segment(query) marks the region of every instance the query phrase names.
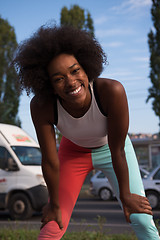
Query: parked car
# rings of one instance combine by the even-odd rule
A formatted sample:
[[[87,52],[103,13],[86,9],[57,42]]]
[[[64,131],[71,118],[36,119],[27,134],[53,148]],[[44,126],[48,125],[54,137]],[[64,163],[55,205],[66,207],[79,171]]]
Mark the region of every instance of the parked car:
[[[91,177],[90,182],[90,191],[92,195],[97,196],[102,200],[107,201],[108,201],[112,199],[116,197],[115,196],[113,192],[112,186],[110,184],[108,180],[105,176],[102,171],[98,171]],[[146,178],[149,173],[148,171],[147,171],[141,167],[140,166],[140,171],[142,178]]]
[[[103,201],[111,200],[113,198],[114,194],[111,186],[108,180],[105,176],[102,171],[98,171],[91,177],[90,182],[90,191],[92,195],[100,197],[100,199],[105,200]]]
[[[143,179],[144,188],[145,188],[146,195],[153,209],[157,209],[160,205],[160,165],[153,169],[147,177]]]

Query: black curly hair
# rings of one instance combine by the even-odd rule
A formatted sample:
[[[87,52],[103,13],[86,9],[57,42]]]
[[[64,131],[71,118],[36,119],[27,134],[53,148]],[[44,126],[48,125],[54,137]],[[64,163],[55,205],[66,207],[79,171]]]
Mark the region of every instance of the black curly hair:
[[[103,70],[103,66],[106,62],[106,56],[102,48],[95,38],[93,38],[90,34],[83,30],[76,29],[70,26],[63,26],[59,27],[55,26],[51,27],[45,26],[41,26],[31,37],[20,44],[17,50],[13,63],[16,68],[18,73],[18,77],[20,84],[22,90],[26,89],[28,96],[31,92],[37,95],[46,95],[53,94],[52,87],[51,87],[47,70],[47,66],[53,58],[62,53],[72,54],[83,68],[86,73],[88,77],[89,81],[91,81],[99,76]]]

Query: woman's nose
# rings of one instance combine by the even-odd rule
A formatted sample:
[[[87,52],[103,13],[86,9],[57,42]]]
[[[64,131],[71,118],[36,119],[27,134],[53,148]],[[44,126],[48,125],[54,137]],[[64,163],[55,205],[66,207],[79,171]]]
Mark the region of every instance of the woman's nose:
[[[66,83],[69,87],[70,86],[74,85],[76,80],[75,78],[76,77],[70,74],[68,75],[67,75],[66,79]]]

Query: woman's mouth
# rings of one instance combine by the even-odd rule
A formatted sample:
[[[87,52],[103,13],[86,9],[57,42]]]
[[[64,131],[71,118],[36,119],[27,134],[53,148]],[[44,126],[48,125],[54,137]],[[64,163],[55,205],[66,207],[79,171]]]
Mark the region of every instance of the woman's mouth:
[[[73,95],[71,96],[76,95],[81,91],[82,87],[83,86],[80,86],[73,91],[69,92],[69,95]]]

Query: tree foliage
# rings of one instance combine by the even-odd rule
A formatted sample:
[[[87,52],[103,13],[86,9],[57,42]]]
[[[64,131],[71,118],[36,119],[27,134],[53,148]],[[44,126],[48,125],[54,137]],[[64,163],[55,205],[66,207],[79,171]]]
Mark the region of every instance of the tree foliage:
[[[152,5],[151,9],[152,19],[154,27],[149,33],[148,36],[148,41],[150,52],[150,77],[149,75],[152,85],[153,86],[149,88],[149,94],[147,100],[148,103],[149,99],[153,99],[152,103],[152,107],[155,113],[159,118],[160,121],[160,0],[152,0]]]
[[[14,28],[9,24],[7,20],[5,20],[0,17],[0,121],[1,123],[5,123],[12,124],[20,126],[20,121],[18,117],[17,116],[18,111],[19,103],[20,92],[18,91],[17,74],[14,67],[11,64],[15,51],[17,47],[16,34],[15,36]]]
[[[70,25],[76,28],[83,29],[90,33],[93,37],[94,35],[94,30],[93,21],[89,12],[90,11],[85,10],[77,5],[73,5],[69,10],[67,7],[63,7],[61,11],[61,17],[60,22],[61,20],[61,25]]]

